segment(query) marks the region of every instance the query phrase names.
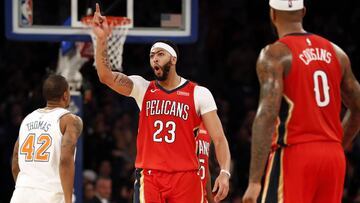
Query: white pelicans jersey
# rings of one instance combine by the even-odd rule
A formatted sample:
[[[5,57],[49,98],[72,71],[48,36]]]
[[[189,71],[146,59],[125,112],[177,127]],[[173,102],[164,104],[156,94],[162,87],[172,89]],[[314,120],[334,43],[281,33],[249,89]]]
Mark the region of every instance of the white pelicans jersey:
[[[63,192],[59,172],[61,145],[62,134],[60,128],[60,119],[64,114],[71,113],[67,110],[62,108],[55,108],[53,109],[38,109],[27,115],[20,126],[19,137],[19,145],[18,158],[20,170],[16,183],[16,188],[23,187],[31,187],[53,192]]]

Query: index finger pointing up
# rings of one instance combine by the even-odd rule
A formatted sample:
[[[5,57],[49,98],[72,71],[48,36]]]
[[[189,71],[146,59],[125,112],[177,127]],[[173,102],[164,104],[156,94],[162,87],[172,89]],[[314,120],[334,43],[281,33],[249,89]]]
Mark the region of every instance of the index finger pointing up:
[[[98,3],[96,3],[96,8],[95,12],[98,12],[100,15],[100,7]]]

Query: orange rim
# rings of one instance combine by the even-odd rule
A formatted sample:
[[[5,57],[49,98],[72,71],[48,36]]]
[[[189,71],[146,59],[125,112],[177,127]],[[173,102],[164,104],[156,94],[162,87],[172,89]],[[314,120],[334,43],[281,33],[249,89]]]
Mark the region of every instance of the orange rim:
[[[112,26],[116,27],[119,26],[127,25],[131,23],[131,20],[129,18],[122,16],[106,16],[106,18],[108,22],[109,25]],[[81,19],[81,22],[86,25],[91,26],[93,18],[93,16],[91,15],[87,16],[86,16]]]

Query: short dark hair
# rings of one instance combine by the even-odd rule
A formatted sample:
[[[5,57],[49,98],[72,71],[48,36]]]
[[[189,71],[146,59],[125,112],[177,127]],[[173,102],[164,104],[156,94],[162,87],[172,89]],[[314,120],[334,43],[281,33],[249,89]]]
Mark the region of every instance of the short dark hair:
[[[161,42],[166,44],[173,48],[175,51],[177,55],[178,60],[179,58],[179,51],[178,47],[173,41],[167,40],[158,40],[153,43],[154,44],[158,42]]]
[[[42,90],[43,96],[46,101],[59,101],[60,99],[63,95],[68,89],[69,87],[68,83],[64,77],[60,75],[53,75],[55,74],[48,76],[44,81]]]

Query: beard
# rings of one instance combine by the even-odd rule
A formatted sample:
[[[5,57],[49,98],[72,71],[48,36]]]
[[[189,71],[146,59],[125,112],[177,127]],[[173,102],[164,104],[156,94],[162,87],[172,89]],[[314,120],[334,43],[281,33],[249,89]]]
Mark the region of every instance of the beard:
[[[162,71],[162,75],[161,76],[157,76],[154,72],[154,75],[156,79],[156,80],[161,81],[165,81],[168,77],[170,69],[170,65],[171,61],[169,60],[166,64],[161,67],[160,67]]]

